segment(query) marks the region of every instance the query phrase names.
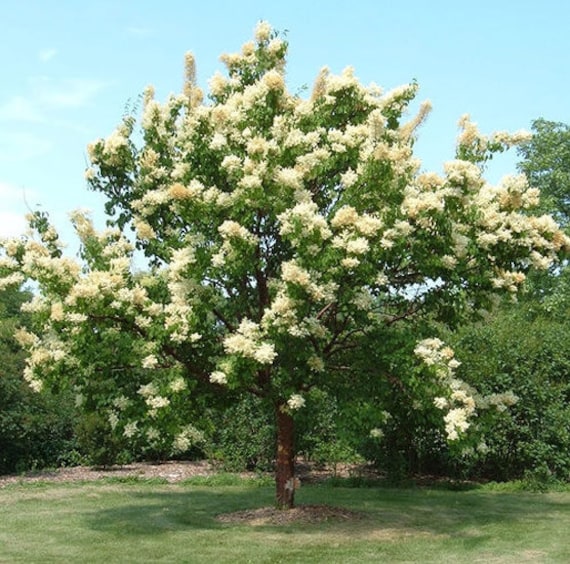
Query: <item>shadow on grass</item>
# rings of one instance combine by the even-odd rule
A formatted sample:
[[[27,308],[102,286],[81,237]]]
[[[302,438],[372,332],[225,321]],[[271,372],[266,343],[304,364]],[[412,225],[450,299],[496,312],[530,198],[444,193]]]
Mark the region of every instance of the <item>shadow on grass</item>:
[[[517,524],[537,523],[543,526],[560,519],[561,514],[567,520],[570,507],[570,495],[550,496],[535,494],[482,492],[478,491],[459,492],[436,490],[366,489],[319,487],[306,486],[298,496],[299,504],[324,504],[345,508],[363,514],[361,519],[310,524],[298,523],[279,525],[264,524],[256,525],[219,523],[215,518],[221,514],[267,506],[273,504],[273,492],[272,488],[208,487],[159,487],[155,489],[125,486],[120,500],[107,507],[88,512],[85,516],[87,526],[93,530],[122,537],[158,535],[174,531],[199,531],[246,528],[251,530],[290,533],[304,536],[313,534],[352,535],[373,538],[400,538],[418,535],[462,539],[474,548],[500,529],[516,536]]]
[[[219,514],[268,505],[272,502],[272,492],[263,488],[222,488],[189,488],[178,488],[174,490],[162,488],[152,491],[137,487],[128,496],[129,502],[115,505],[90,512],[86,517],[87,526],[97,531],[121,535],[155,535],[176,530],[203,529],[220,529],[223,525],[215,519]],[[127,493],[130,487],[126,486]]]

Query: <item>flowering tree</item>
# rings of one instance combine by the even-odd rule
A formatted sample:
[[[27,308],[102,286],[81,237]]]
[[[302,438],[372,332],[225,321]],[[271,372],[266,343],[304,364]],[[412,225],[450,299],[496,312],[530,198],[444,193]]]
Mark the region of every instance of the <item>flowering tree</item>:
[[[88,146],[91,165],[86,174],[92,188],[106,195],[109,228],[97,233],[87,215],[76,211],[71,217],[82,244],[79,262],[63,255],[58,235],[40,213],[31,217],[32,232],[26,237],[4,242],[3,286],[34,279],[39,290],[26,309],[35,313],[35,331],[21,331],[17,337],[31,351],[26,376],[33,387],[65,377],[77,387],[79,403],[97,400],[114,430],[133,439],[160,441],[171,435],[175,447],[183,450],[199,438],[199,431],[187,422],[188,399],[209,387],[222,393],[225,388],[247,390],[273,405],[277,427],[276,486],[279,507],[294,506],[294,417],[312,387],[329,387],[359,376],[339,366],[344,351],[370,330],[413,318],[443,319],[451,312],[486,308],[498,292],[517,292],[529,267],[547,268],[569,241],[549,216],[534,217],[527,211],[538,202],[538,191],[529,188],[522,177],[508,177],[498,186],[490,186],[481,175],[487,157],[527,137],[522,134],[482,136],[468,119],[463,120],[456,159],[445,164],[443,175],[422,172],[412,150],[416,131],[430,108],[423,103],[416,118],[404,123],[401,118],[417,92],[415,83],[383,94],[378,87],[363,87],[348,68],[338,77],[321,70],[309,99],[288,93],[284,79],[287,44],[263,21],[240,53],[222,57],[229,73],[211,78],[208,103],[195,81],[194,59],[187,55],[185,90],[162,104],[154,100],[152,88],[145,91],[139,131],[134,118],[127,117],[113,134]],[[415,347],[416,358],[428,367],[426,398],[443,409],[449,439],[461,437],[480,403],[490,403],[453,377],[454,353],[437,339],[423,339]],[[146,255],[149,269],[145,275],[133,275],[132,260],[136,247]],[[135,243],[130,243],[129,228],[134,229]],[[510,397],[492,400],[508,404]]]

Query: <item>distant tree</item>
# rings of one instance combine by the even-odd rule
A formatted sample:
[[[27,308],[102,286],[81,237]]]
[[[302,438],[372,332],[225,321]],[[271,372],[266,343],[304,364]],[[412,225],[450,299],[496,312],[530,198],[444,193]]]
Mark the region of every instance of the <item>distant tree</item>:
[[[25,455],[26,441],[22,440],[24,434],[22,425],[26,410],[24,406],[26,395],[32,393],[26,387],[22,376],[25,364],[25,352],[14,339],[14,334],[18,326],[23,325],[19,307],[29,298],[16,287],[10,287],[0,291],[0,357],[3,361],[0,365],[0,472],[7,472],[15,470],[19,462]]]
[[[570,225],[570,126],[564,123],[551,121],[540,118],[533,121],[532,126],[532,138],[518,147],[518,154],[522,159],[518,166],[519,170],[526,175],[531,186],[540,189],[543,208],[548,212],[553,214],[559,222],[566,226]]]
[[[419,410],[422,402],[441,408],[449,440],[462,438],[484,399],[454,377],[454,351],[425,332],[432,320],[450,322],[458,316],[490,306],[496,293],[516,293],[530,267],[547,268],[570,243],[552,218],[529,215],[539,196],[521,177],[512,177],[493,188],[482,179],[482,165],[493,151],[515,144],[521,136],[484,136],[465,118],[456,158],[445,164],[443,176],[422,172],[413,152],[415,133],[430,107],[424,104],[418,116],[405,124],[402,117],[418,88],[413,84],[382,94],[377,87],[363,87],[348,68],[338,77],[323,69],[308,100],[289,93],[285,85],[286,43],[263,21],[240,53],[223,56],[229,76],[214,75],[207,104],[195,82],[194,58],[187,56],[185,91],[161,104],[146,90],[140,133],[129,115],[110,137],[91,144],[88,178],[92,188],[106,195],[110,227],[99,234],[85,214],[75,213],[72,219],[82,244],[80,262],[64,256],[57,233],[41,213],[30,217],[37,236],[5,242],[3,264],[9,271],[1,284],[17,284],[28,278],[35,280],[39,291],[25,308],[35,316],[34,330],[19,332],[19,340],[31,350],[25,375],[33,387],[68,380],[77,389],[79,402],[96,403],[114,431],[134,440],[160,441],[172,434],[175,448],[184,450],[198,438],[198,419],[176,434],[175,426],[194,416],[188,407],[205,393],[225,394],[227,390],[253,394],[273,410],[276,423],[276,503],[282,509],[294,506],[295,417],[314,389],[322,389],[342,400],[351,394],[361,375],[344,362],[371,330],[387,334],[401,323],[414,321],[417,332],[407,331],[408,345],[394,352],[388,339],[376,341],[385,359],[408,351],[412,360],[393,367],[413,365]],[[131,265],[134,249],[129,239],[129,225],[135,231],[136,247],[146,254],[150,270],[147,276],[133,276]]]
[[[483,448],[475,448],[460,463],[472,476],[498,480],[507,480],[526,477],[542,480],[553,478],[566,481],[570,480],[570,332],[568,326],[568,303],[550,303],[547,308],[530,300],[501,308],[484,323],[466,325],[449,338],[462,362],[458,372],[463,379],[489,395],[509,388],[518,398],[516,405],[503,413],[482,439]]]
[[[0,358],[2,358],[0,365],[0,374],[2,378],[13,377],[21,378],[25,364],[25,352],[15,340],[14,335],[18,327],[25,325],[25,315],[20,312],[21,305],[30,299],[30,292],[21,291],[17,286],[13,286],[0,290]]]
[[[23,379],[25,365],[26,351],[19,345],[14,336],[20,328],[28,323],[28,316],[20,311],[20,306],[31,298],[30,292],[21,290],[16,286],[11,286],[0,291],[0,473],[16,472],[47,465],[54,465],[62,461],[73,442],[72,424],[66,399],[62,397],[56,398],[48,394],[35,394]]]

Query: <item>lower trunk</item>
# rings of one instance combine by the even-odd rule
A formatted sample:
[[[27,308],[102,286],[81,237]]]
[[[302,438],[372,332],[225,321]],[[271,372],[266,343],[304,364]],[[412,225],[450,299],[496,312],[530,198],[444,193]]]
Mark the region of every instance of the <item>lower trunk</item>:
[[[294,421],[286,406],[278,405],[276,409],[277,439],[276,472],[275,471],[276,489],[276,504],[279,509],[290,509],[294,507],[294,497],[296,484],[294,473],[294,461],[295,457],[294,442]]]

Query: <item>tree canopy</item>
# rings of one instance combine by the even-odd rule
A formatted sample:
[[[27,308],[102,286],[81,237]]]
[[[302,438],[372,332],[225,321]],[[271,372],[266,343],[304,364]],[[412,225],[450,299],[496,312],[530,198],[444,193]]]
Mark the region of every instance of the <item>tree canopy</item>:
[[[464,117],[456,157],[445,163],[442,174],[423,171],[412,150],[417,130],[430,109],[427,102],[406,122],[405,114],[418,89],[415,83],[386,92],[360,83],[350,67],[337,76],[323,68],[308,99],[289,93],[285,81],[286,42],[263,21],[239,53],[222,56],[228,72],[211,78],[207,100],[196,82],[194,56],[187,55],[184,91],[158,103],[150,86],[144,93],[141,119],[128,115],[111,135],[88,146],[91,164],[86,174],[91,187],[107,196],[108,228],[97,232],[87,214],[75,212],[71,218],[81,242],[80,260],[65,256],[58,235],[43,213],[30,216],[32,235],[3,242],[3,286],[34,280],[39,290],[26,308],[36,319],[32,330],[20,330],[17,338],[31,351],[25,375],[33,387],[64,381],[76,389],[79,404],[89,402],[107,414],[111,429],[133,440],[168,441],[182,452],[199,439],[199,411],[192,398],[228,390],[248,391],[272,405],[277,422],[277,505],[291,508],[294,498],[294,418],[312,388],[347,391],[360,375],[345,362],[348,352],[370,333],[382,335],[403,322],[413,324],[411,353],[418,372],[417,385],[425,402],[442,409],[449,439],[462,437],[478,409],[515,402],[510,394],[485,399],[453,375],[458,362],[450,348],[426,332],[434,321],[446,322],[490,308],[497,293],[516,293],[530,268],[546,269],[570,243],[551,216],[530,214],[540,195],[520,174],[491,187],[482,176],[483,165],[492,153],[522,141],[520,134],[484,136]],[[132,261],[136,248],[146,256],[148,272],[134,274]],[[377,346],[387,358],[395,352],[379,340]]]
[[[537,118],[532,124],[533,135],[529,140],[518,147],[518,154],[523,158],[517,167],[527,176],[531,186],[540,189],[544,208],[555,216],[566,227],[570,221],[570,128],[567,124],[547,120],[543,118]]]

